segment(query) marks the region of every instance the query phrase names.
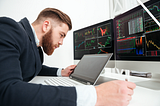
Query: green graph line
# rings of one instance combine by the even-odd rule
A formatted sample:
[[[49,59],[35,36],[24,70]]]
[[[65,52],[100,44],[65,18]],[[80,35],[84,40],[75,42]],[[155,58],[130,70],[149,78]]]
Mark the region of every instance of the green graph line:
[[[89,44],[88,41],[85,46],[86,47],[88,47],[92,45],[92,43],[93,43],[97,40],[91,40]]]
[[[157,9],[158,13],[160,11],[159,7],[155,5],[152,5],[154,6],[148,9],[151,11],[155,9],[153,8]],[[143,12],[146,13],[146,11]]]
[[[110,45],[110,41],[111,37],[108,37],[108,38],[103,46],[101,43],[99,43],[97,44],[101,47],[106,47],[109,43]]]

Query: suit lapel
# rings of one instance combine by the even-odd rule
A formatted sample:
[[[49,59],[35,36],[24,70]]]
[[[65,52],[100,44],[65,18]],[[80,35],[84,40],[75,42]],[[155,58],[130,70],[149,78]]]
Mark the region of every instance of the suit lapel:
[[[35,64],[36,70],[35,75],[36,75],[40,72],[41,68],[41,62],[38,50],[37,46],[35,42],[35,38],[34,37],[33,32],[30,25],[28,20],[26,19],[28,18],[23,18],[19,23],[21,24],[28,36],[30,40],[30,42],[32,46],[32,48],[34,52],[36,63]]]

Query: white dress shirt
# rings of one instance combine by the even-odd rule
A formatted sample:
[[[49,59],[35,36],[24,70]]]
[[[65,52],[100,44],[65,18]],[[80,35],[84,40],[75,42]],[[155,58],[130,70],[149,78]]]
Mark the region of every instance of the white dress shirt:
[[[96,91],[94,86],[90,85],[85,85],[81,86],[76,86],[75,89],[76,87],[77,97],[77,106],[95,106],[97,100],[97,96]],[[39,44],[39,39],[38,39],[34,29],[32,25],[30,23],[35,39],[35,41],[38,47]],[[61,69],[60,67],[57,71],[57,75],[58,77],[62,77],[61,74],[62,67]]]

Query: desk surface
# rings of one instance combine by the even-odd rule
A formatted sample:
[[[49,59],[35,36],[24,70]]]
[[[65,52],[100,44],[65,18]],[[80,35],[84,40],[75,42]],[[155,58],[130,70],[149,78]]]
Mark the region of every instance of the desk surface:
[[[138,86],[137,86],[134,91],[134,96],[133,94],[132,99],[129,105],[127,106],[160,106],[160,90],[153,90],[146,88]],[[126,78],[130,79],[128,80],[132,82],[136,82],[141,81],[148,80],[148,79],[136,77],[131,76],[127,77],[129,76],[115,74],[109,73],[105,73],[101,75],[103,76],[115,79],[124,80]],[[46,79],[53,78],[51,77],[42,76],[38,76],[34,78],[31,82],[32,83],[40,84],[44,84],[45,86],[45,84],[44,80]]]

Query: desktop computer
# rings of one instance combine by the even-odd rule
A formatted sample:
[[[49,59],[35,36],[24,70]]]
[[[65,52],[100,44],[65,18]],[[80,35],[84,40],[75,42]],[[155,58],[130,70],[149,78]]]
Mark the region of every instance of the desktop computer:
[[[138,6],[114,18],[114,28],[115,48],[116,68],[121,69],[125,69],[129,70],[150,72],[154,74],[160,74],[160,29],[159,27],[146,11],[146,10],[141,7],[142,6]],[[156,18],[159,22],[160,20],[160,1],[158,0],[152,0],[145,3],[144,4],[148,9]],[[160,89],[160,83],[158,84],[153,81],[152,83],[148,81],[151,86],[147,85],[147,86],[143,83],[139,84],[149,88],[155,86],[159,86]],[[156,85],[153,84],[155,83]]]
[[[74,56],[74,61],[76,60],[80,60],[84,54],[94,54],[109,53],[113,53],[111,60],[107,66],[107,67],[111,68],[129,70],[137,71],[142,72],[149,72],[153,74],[151,75],[160,75],[160,29],[156,22],[150,16],[142,6],[138,6],[124,13],[117,16],[113,19],[109,20],[93,25],[77,30],[73,32]],[[159,22],[160,20],[160,1],[158,0],[152,0],[145,3],[144,4],[148,9],[156,18]],[[152,89],[154,85],[155,86],[160,89],[160,78],[155,81],[149,82],[150,81],[147,82],[145,87],[151,88],[147,84],[147,83],[151,84],[152,83],[151,87]],[[144,81],[143,83],[143,87],[145,85]],[[159,84],[157,84],[157,81],[159,81]]]

